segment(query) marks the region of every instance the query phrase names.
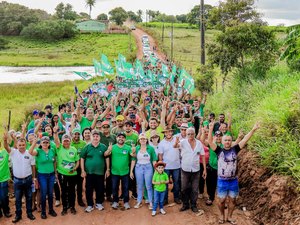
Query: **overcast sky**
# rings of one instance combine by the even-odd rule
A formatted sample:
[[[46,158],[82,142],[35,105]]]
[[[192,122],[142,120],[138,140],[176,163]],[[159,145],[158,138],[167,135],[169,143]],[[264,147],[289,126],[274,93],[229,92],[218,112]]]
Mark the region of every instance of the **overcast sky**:
[[[180,14],[186,14],[192,9],[194,5],[199,4],[200,0],[96,0],[96,6],[92,10],[92,17],[94,18],[101,13],[108,13],[112,9],[119,6],[123,7],[127,11],[131,10],[135,12],[139,9],[145,10],[148,9],[159,11],[167,14],[171,14],[175,15]],[[300,0],[258,0],[256,4],[258,11],[263,13],[263,19],[267,21],[271,25],[285,24],[286,25],[300,24]],[[43,9],[52,14],[54,13],[56,5],[61,2],[73,5],[75,11],[88,13],[89,11],[85,4],[85,0],[5,0],[8,2],[21,4],[33,8]],[[218,0],[204,0],[206,4],[217,5]]]

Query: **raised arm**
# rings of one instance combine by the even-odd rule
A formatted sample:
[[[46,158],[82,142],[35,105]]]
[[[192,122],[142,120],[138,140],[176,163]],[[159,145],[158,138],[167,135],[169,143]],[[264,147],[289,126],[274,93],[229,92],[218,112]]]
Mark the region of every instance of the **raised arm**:
[[[3,135],[4,147],[9,154],[11,151],[11,149],[8,143],[8,133],[5,129],[5,131]]]
[[[58,129],[58,124],[57,122],[53,128],[54,140],[54,141],[56,145],[57,148],[61,147],[60,146],[60,141],[58,135],[58,131],[59,127]]]
[[[239,143],[239,146],[241,149],[245,147],[246,144],[253,135],[256,130],[260,128],[260,126],[258,122],[253,126],[253,127],[251,131],[246,135],[245,136]]]
[[[37,143],[37,138],[35,138],[33,142],[28,151],[30,155],[35,156],[39,153],[35,150],[35,147]]]
[[[208,143],[211,149],[214,151],[216,150],[217,146],[213,141],[213,136],[212,132],[213,134],[214,121],[213,121],[209,123],[209,130],[208,139]]]

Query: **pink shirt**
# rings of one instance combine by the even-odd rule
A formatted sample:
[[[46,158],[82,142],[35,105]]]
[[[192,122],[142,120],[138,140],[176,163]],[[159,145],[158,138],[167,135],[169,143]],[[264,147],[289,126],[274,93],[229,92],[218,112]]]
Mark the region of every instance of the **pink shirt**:
[[[205,158],[206,164],[207,165],[209,161],[209,148],[206,146],[201,142],[203,146],[205,154]],[[202,163],[202,158],[200,154],[200,163]]]

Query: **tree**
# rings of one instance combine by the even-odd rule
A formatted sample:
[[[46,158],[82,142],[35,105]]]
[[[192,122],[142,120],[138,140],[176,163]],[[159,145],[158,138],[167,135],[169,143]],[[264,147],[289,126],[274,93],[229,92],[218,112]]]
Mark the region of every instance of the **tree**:
[[[42,10],[33,10],[26,7],[22,5],[9,3],[4,1],[3,1],[1,2],[0,3],[0,34],[5,35],[19,35],[22,29],[31,23],[35,23],[49,18],[50,16],[48,13]]]
[[[141,18],[136,14],[132,11],[128,11],[127,13],[128,17],[131,21],[140,22],[142,22]]]
[[[212,64],[219,66],[224,75],[223,80],[223,86],[225,82],[228,72],[235,68],[242,72],[252,68],[252,74],[248,73],[241,73],[242,79],[249,79],[251,76],[256,78],[264,76],[269,68],[274,65],[278,52],[278,46],[273,32],[268,30],[266,27],[253,23],[242,23],[233,27],[227,27],[225,31],[221,33],[217,36],[216,43],[209,45],[208,51],[208,55]]]
[[[79,19],[84,20],[90,20],[91,19],[88,13],[82,12],[80,12],[79,15]]]
[[[116,24],[118,25],[122,25],[124,21],[128,18],[127,12],[121,7],[117,7],[113,9],[109,12],[110,18],[110,20],[115,21]]]
[[[199,25],[200,11],[200,5],[195,5],[191,11],[187,14],[186,19],[189,24],[194,25]],[[205,20],[209,20],[210,15],[211,11],[214,7],[208,4],[205,4],[204,7],[204,16]]]
[[[95,5],[96,4],[96,0],[86,0],[86,7],[90,8],[89,9],[89,15],[91,19],[91,13],[92,9]]]
[[[73,10],[73,6],[70,4],[69,3],[65,5],[62,2],[58,4],[55,9],[56,13],[55,11],[54,17],[57,19],[68,20],[75,20],[79,17],[75,11]]]
[[[180,15],[176,15],[177,22],[178,21],[182,23],[186,23],[187,21],[187,15],[186,14],[182,14]]]
[[[195,85],[199,91],[200,90],[202,92],[206,92],[211,93],[213,89],[212,88],[214,84],[214,79],[215,73],[213,69],[205,65],[202,65],[196,69],[198,74],[195,78]]]
[[[137,17],[138,16],[140,21],[142,21],[142,18],[143,12],[140,8],[136,13],[137,13]]]
[[[281,54],[280,59],[282,60],[286,60],[289,67],[293,70],[300,71],[300,25],[296,25],[289,27],[288,31],[287,29],[288,34],[283,45],[285,49],[283,53]]]
[[[226,29],[224,28],[230,26],[235,26],[241,23],[248,22],[254,22],[259,24],[263,24],[262,20],[260,18],[260,14],[255,10],[254,6],[255,0],[227,0],[225,1],[221,1],[218,7],[215,7],[211,10],[210,15],[208,22],[209,25],[213,26],[218,29],[222,30]]]
[[[108,20],[108,18],[107,14],[103,13],[102,13],[97,16],[97,20]]]
[[[156,17],[160,15],[162,13],[158,12],[160,11],[148,10],[149,22],[154,20],[155,18]]]

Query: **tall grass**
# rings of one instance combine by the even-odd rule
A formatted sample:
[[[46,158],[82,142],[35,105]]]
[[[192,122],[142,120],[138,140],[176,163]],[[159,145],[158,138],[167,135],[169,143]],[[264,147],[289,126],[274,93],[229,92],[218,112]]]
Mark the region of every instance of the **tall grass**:
[[[233,119],[233,131],[236,135],[241,128],[248,132],[256,121],[261,121],[261,128],[253,138],[250,143],[250,147],[259,153],[262,164],[276,171],[286,174],[291,175],[300,182],[300,153],[299,149],[300,131],[300,73],[291,73],[282,66],[273,68],[267,75],[266,80],[252,80],[248,83],[235,79],[227,87],[224,93],[218,92],[209,97],[207,106],[208,110],[216,113],[227,112],[231,112]]]

